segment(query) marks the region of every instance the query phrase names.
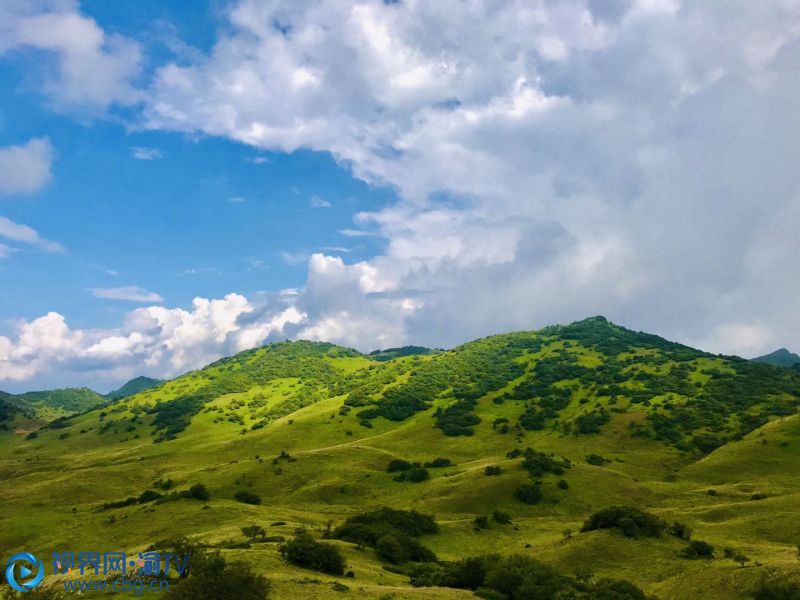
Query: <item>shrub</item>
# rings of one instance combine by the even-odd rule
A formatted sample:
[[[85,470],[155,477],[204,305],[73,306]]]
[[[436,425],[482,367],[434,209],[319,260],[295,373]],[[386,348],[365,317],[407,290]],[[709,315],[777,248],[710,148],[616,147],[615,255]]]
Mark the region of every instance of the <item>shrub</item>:
[[[754,591],[753,600],[795,600],[800,597],[800,581],[795,581],[776,579],[769,579],[765,574]]]
[[[209,492],[204,484],[195,484],[188,489],[188,495],[192,498],[203,501],[208,501],[210,498],[210,494]]]
[[[434,561],[436,557],[432,552],[413,539],[423,534],[438,532],[438,527],[433,517],[413,511],[396,510],[384,507],[378,510],[349,517],[345,523],[332,532],[332,537],[363,545],[375,547],[384,559],[393,562],[403,562],[407,560],[422,561]]]
[[[253,540],[258,539],[264,539],[266,536],[266,530],[262,527],[258,525],[254,524],[249,526],[243,527],[241,530],[244,536]]]
[[[430,475],[427,469],[419,467],[412,467],[412,468],[402,471],[394,477],[394,481],[403,482],[410,482],[417,483],[425,481],[429,479]]]
[[[473,521],[473,525],[474,525],[476,529],[489,529],[489,522],[488,517],[484,516],[476,516]]]
[[[501,524],[511,524],[512,520],[511,516],[507,513],[503,511],[495,510],[493,514],[493,520]]]
[[[540,486],[535,484],[525,484],[517,488],[514,493],[515,498],[524,503],[533,505],[538,503],[542,498],[543,495]]]
[[[344,575],[345,562],[337,547],[330,544],[316,541],[306,530],[300,530],[292,541],[282,544],[279,549],[280,554],[290,562],[296,565],[332,575]]]
[[[451,460],[446,458],[438,457],[429,462],[424,463],[422,467],[429,468],[440,468],[452,466],[453,464]]]
[[[260,497],[252,493],[245,491],[240,491],[235,493],[234,498],[238,501],[242,503],[254,505],[260,505],[261,501]]]
[[[503,557],[498,555],[484,555],[436,565],[421,565],[411,571],[411,583],[415,586],[438,586],[474,590],[476,596],[489,599],[516,600],[570,598],[584,598],[588,600],[647,600],[647,596],[639,588],[626,581],[602,580],[593,585],[562,575],[550,567],[530,557],[517,555]]]
[[[391,473],[392,472],[396,472],[408,470],[414,467],[419,467],[419,463],[414,463],[400,459],[393,459],[387,467],[386,471]]]
[[[640,534],[655,537],[660,537],[666,528],[666,523],[661,519],[651,514],[636,508],[627,506],[615,506],[597,512],[590,516],[584,524],[581,530],[583,532],[596,530],[617,528],[630,537],[635,537]]]
[[[382,535],[375,543],[375,547],[380,557],[392,563],[401,563],[409,561],[426,562],[432,562],[436,560],[434,553],[420,544],[418,541],[403,533],[399,532]]]
[[[191,572],[177,582],[171,581],[164,597],[168,600],[195,600],[199,598],[214,598],[218,600],[264,600],[269,597],[270,583],[266,578],[254,572],[251,566],[242,562],[227,562],[218,551],[212,553],[196,552],[190,557]]]
[[[668,528],[668,533],[674,536],[687,541],[691,539],[692,529],[684,523],[678,521],[674,521]]]
[[[569,483],[564,479],[560,479],[562,480],[559,480],[557,485],[559,489],[564,490],[570,489],[569,488]]]
[[[592,453],[586,456],[586,462],[591,465],[596,466],[603,466],[607,463],[612,461],[606,459],[600,455]]]
[[[139,503],[146,503],[154,501],[162,497],[162,494],[159,493],[152,490],[147,490],[141,494],[137,499]]]
[[[714,547],[705,541],[695,540],[690,542],[688,546],[682,551],[681,556],[688,559],[707,558],[714,558]]]
[[[485,475],[490,476],[494,476],[502,474],[502,470],[501,467],[494,465],[490,465],[485,467],[484,471]]]

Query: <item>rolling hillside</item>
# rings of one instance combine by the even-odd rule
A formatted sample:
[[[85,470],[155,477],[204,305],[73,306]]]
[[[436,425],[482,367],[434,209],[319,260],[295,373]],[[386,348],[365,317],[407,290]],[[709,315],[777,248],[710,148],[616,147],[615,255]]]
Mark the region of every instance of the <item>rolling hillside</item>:
[[[752,599],[761,581],[791,580],[799,571],[800,524],[795,517],[800,495],[800,372],[703,352],[651,335],[628,330],[597,317],[567,325],[487,337],[444,352],[406,354],[383,361],[329,343],[283,342],[247,351],[96,409],[60,418],[28,435],[0,432],[0,548],[46,555],[59,548],[88,549],[112,539],[116,549],[137,553],[162,539],[185,534],[221,551],[226,558],[245,561],[272,580],[273,598],[472,598],[453,561],[492,553],[541,561],[543,582],[582,598],[644,598],[635,588],[658,598]],[[353,577],[319,573],[290,563],[279,551],[281,539],[291,540],[299,526],[328,539],[344,556]],[[382,529],[380,541],[365,524],[381,506],[433,515],[437,525],[411,534]],[[501,583],[485,576],[483,597],[556,597],[519,595],[521,587],[498,596]],[[689,538],[713,545],[715,558],[691,557]],[[248,541],[240,529],[255,523],[269,535]],[[631,507],[619,518],[599,512],[614,506]],[[202,483],[210,497],[187,491]]]

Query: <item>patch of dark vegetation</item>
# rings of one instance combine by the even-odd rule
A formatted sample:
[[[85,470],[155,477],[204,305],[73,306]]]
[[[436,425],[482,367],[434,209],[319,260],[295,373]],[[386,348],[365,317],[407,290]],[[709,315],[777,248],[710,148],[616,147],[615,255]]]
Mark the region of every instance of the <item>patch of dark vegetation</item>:
[[[383,559],[393,563],[402,563],[408,561],[423,562],[436,560],[435,554],[416,540],[420,535],[438,533],[438,526],[432,516],[412,511],[397,510],[384,507],[378,510],[353,516],[331,533],[332,537],[365,546],[373,547]]]
[[[540,502],[543,496],[540,483],[536,482],[532,484],[524,484],[516,488],[514,495],[515,498],[523,503],[532,505]]]
[[[156,546],[151,546],[148,551],[156,550],[173,553],[182,558],[188,556],[188,566],[182,571],[179,579],[170,581],[164,595],[165,600],[195,600],[199,598],[214,598],[218,600],[264,600],[269,597],[271,586],[269,581],[263,576],[254,572],[251,566],[244,562],[225,560],[218,550],[210,551],[202,547],[197,543],[184,538],[162,541]]]
[[[499,510],[495,510],[492,516],[494,521],[500,524],[511,524],[512,520],[511,516],[507,513],[503,511]]]
[[[692,540],[689,544],[681,553],[681,557],[689,559],[710,559],[714,558],[714,547],[710,544],[704,541],[698,540]]]
[[[144,504],[154,502],[158,504],[185,499],[194,499],[204,501],[210,500],[210,494],[204,484],[195,484],[186,490],[176,491],[166,494],[162,494],[153,490],[147,490],[137,497],[131,497],[121,500],[102,504],[99,510],[106,510],[126,507],[138,504]]]
[[[582,582],[559,573],[554,569],[530,557],[518,555],[507,556],[493,555],[483,555],[450,562],[435,563],[415,566],[410,573],[411,584],[416,587],[434,586],[473,590],[477,596],[489,599],[517,600],[571,598],[580,598],[586,600],[648,600],[648,596],[640,589],[627,581],[615,580],[602,580],[595,582]]]
[[[795,600],[800,597],[800,579],[785,579],[770,577],[764,574],[759,583],[753,591],[753,600]]]
[[[596,466],[603,466],[608,463],[613,462],[610,460],[605,458],[600,455],[592,453],[586,456],[586,462],[591,465]]]
[[[397,482],[403,482],[420,483],[426,481],[430,478],[430,474],[427,469],[419,467],[414,467],[400,472],[392,479]]]
[[[663,519],[637,508],[628,506],[613,506],[595,513],[588,518],[583,525],[581,531],[585,532],[603,529],[618,529],[627,537],[636,538],[644,536],[655,537],[660,537],[666,529],[667,525]]]
[[[296,532],[294,539],[281,545],[279,549],[280,554],[288,561],[298,566],[309,569],[333,575],[343,575],[345,570],[345,561],[338,548],[330,543],[320,542],[314,539],[306,529],[301,529]]]
[[[422,466],[426,468],[442,468],[446,467],[453,466],[453,462],[447,458],[438,457],[429,462],[425,462]]]
[[[585,435],[599,433],[602,426],[610,421],[610,415],[602,406],[600,409],[594,410],[588,413],[579,416],[574,420],[576,433]]]
[[[261,505],[261,498],[257,495],[253,493],[246,491],[239,491],[234,494],[234,499],[242,503],[254,505]]]

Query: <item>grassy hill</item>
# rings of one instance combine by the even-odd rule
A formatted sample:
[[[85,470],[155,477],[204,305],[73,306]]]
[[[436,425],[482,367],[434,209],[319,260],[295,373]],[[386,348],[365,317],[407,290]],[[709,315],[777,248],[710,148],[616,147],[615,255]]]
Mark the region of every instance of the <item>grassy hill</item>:
[[[271,580],[275,598],[472,598],[459,574],[503,567],[502,578],[487,573],[485,583],[511,582],[514,561],[540,561],[544,568],[525,563],[523,571],[581,598],[644,598],[608,591],[604,579],[624,579],[657,598],[750,599],[762,578],[777,580],[798,574],[800,478],[800,372],[706,353],[647,334],[630,331],[597,317],[568,325],[488,337],[447,351],[381,360],[327,343],[283,342],[244,352],[102,407],[59,419],[28,436],[0,432],[0,547],[48,556],[56,549],[84,549],[140,551],[159,540],[184,534],[220,550],[226,559],[244,561]],[[319,573],[290,563],[281,555],[279,538],[291,540],[301,526],[340,549],[354,577]],[[342,524],[383,506],[435,515],[436,529],[410,537],[383,522],[370,528]],[[716,558],[686,558],[688,528],[694,540],[713,544]],[[527,558],[455,564],[447,562],[491,553]],[[268,532],[265,538],[248,541],[240,529],[256,523]],[[589,517],[612,506],[633,507],[620,518]],[[203,500],[183,492],[201,483],[211,496]],[[409,562],[402,559],[416,544],[428,549]],[[743,565],[725,557],[725,549],[748,558]],[[439,563],[419,561],[431,551]],[[380,543],[369,536],[380,528]]]
[[[50,420],[84,411],[92,407],[107,403],[106,398],[90,389],[85,388],[68,388],[27,392],[13,396],[17,403],[31,410],[38,417],[44,420]]]

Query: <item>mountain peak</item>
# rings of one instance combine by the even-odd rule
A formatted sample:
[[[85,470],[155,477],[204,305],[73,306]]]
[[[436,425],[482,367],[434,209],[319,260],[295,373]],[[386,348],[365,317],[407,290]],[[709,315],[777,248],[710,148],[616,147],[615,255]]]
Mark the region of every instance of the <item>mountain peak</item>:
[[[754,362],[764,363],[786,368],[790,368],[794,365],[800,363],[800,356],[797,354],[792,352],[785,348],[781,348],[773,352],[762,356],[751,359]]]

